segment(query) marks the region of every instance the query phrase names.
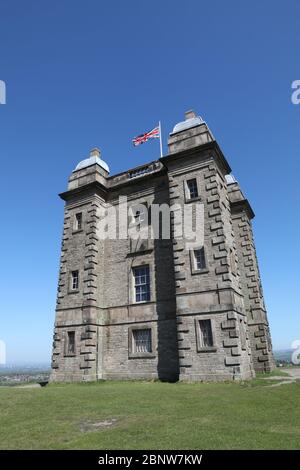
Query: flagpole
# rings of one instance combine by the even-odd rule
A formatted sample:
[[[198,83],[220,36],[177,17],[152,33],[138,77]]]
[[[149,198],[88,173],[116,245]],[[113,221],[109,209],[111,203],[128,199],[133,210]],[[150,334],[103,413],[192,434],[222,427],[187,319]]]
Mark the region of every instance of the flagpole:
[[[160,156],[162,159],[163,155],[162,142],[161,124],[161,123],[159,120],[159,127],[160,143]]]

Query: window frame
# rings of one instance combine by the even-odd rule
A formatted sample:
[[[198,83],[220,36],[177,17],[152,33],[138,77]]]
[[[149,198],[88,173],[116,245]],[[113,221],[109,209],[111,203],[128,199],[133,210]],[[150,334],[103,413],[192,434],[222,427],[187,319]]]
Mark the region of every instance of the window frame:
[[[133,359],[154,358],[156,357],[157,345],[157,338],[156,327],[152,324],[146,323],[141,324],[129,326],[128,331],[128,355],[129,359]],[[139,330],[147,330],[150,329],[151,339],[151,352],[136,352],[134,349],[134,331]]]
[[[199,197],[199,193],[198,189],[197,180],[196,178],[192,178],[187,180],[186,179],[187,187],[188,191],[189,199],[195,199]],[[193,195],[191,194],[195,193],[195,195]]]
[[[150,244],[150,235],[149,231],[151,224],[151,212],[150,205],[149,201],[140,201],[131,205],[128,209],[128,237],[130,241],[130,254],[140,252],[144,252],[149,250],[153,248]]]
[[[69,281],[69,293],[78,293],[79,291],[80,274],[78,269],[72,269],[74,270],[70,270]],[[74,273],[77,272],[77,287],[75,288],[73,288],[73,273]]]
[[[239,327],[240,339],[241,349],[242,351],[246,351],[247,349],[247,339],[246,328],[246,324],[244,318],[242,317],[243,318],[239,318]]]
[[[132,342],[133,352],[134,354],[147,353],[152,353],[152,334],[151,328],[146,328],[142,329],[133,329],[132,332],[133,337],[132,338]],[[141,338],[137,338],[138,334],[139,334],[143,333],[141,332],[146,333],[145,335],[145,339]],[[145,341],[145,349],[147,350],[139,350],[137,349],[142,348],[142,344],[138,344],[141,343]],[[150,337],[146,337],[148,335]]]
[[[129,221],[128,219],[129,226],[133,226],[142,228],[149,227],[151,224],[151,210],[149,201],[139,201],[135,203],[134,203],[129,207],[128,216]]]
[[[75,357],[76,355],[76,331],[73,329],[67,329],[65,333],[65,341],[64,352],[64,356],[69,357]],[[73,335],[74,343],[74,352],[71,352],[69,349],[70,342],[69,338],[71,333]]]
[[[150,265],[146,263],[144,264],[139,265],[135,266],[132,266],[133,289],[133,303],[137,304],[146,303],[151,301],[151,272]],[[136,285],[136,278],[135,271],[139,269],[145,269],[148,268],[148,297],[150,297],[145,300],[137,300],[137,287],[141,287],[147,285],[146,283],[141,283]],[[141,294],[139,295],[144,295],[142,294]]]
[[[211,316],[203,315],[198,315],[195,319],[196,340],[197,348],[197,352],[201,353],[210,352],[216,352],[217,350],[216,340],[215,321]],[[202,333],[200,323],[200,321],[204,321],[203,320],[207,321],[208,320],[210,321],[211,327],[212,340],[213,344],[212,346],[203,346],[202,337]]]
[[[83,212],[81,211],[79,212],[74,213],[73,226],[73,233],[79,232],[83,231]],[[81,218],[80,223],[80,227],[78,227],[78,221],[77,217],[79,214]]]
[[[206,247],[205,246],[201,246],[190,249],[190,259],[191,271],[192,275],[199,274],[208,273],[209,271],[208,267],[208,263],[206,251]],[[198,269],[197,264],[195,252],[203,249],[203,251],[205,266],[204,268]]]
[[[145,214],[145,213],[138,210],[137,210],[133,216],[135,220],[135,224],[140,226],[140,225],[144,223],[146,219]]]
[[[201,201],[200,190],[201,185],[200,184],[200,179],[199,175],[189,175],[189,177],[184,180],[183,185],[184,183],[184,188],[185,202],[188,203],[192,202]],[[190,191],[189,187],[188,182],[194,180],[196,181],[197,192],[198,196],[194,197],[190,197]]]

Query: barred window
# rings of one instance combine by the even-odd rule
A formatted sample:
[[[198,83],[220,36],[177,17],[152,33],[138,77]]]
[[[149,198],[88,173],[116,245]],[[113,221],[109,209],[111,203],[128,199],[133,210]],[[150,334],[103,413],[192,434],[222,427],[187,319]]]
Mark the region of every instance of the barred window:
[[[79,286],[79,274],[78,270],[71,272],[71,289],[74,290],[78,290]]]
[[[82,212],[78,213],[75,214],[74,229],[77,230],[81,230],[82,228]]]
[[[151,329],[137,329],[132,331],[133,335],[133,353],[151,353],[152,351],[152,346]]]
[[[197,182],[196,178],[188,180],[187,181],[187,185],[189,194],[189,198],[192,199],[197,198],[198,196],[198,191]]]
[[[135,300],[137,302],[146,301],[150,301],[150,279],[149,266],[147,265],[148,266],[137,267],[133,269],[134,278]]]
[[[67,354],[75,354],[75,332],[73,331],[69,331],[68,334],[67,341],[68,339],[67,346]]]
[[[200,347],[212,347],[213,345],[213,336],[212,331],[211,320],[207,319],[209,320],[199,320],[200,336],[199,334],[200,340]]]
[[[205,255],[204,251],[204,247],[200,248],[202,249],[198,249],[194,250],[195,264],[195,269],[198,270],[205,269],[206,267]]]

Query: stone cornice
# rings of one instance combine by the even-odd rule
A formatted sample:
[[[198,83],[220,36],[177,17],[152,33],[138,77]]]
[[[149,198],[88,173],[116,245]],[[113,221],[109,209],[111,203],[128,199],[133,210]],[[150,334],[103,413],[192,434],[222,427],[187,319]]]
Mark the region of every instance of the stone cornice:
[[[101,197],[106,198],[107,193],[107,189],[100,183],[97,181],[93,181],[93,182],[86,184],[59,194],[59,197],[65,201],[72,199],[78,195],[80,195],[89,191],[98,193]]]
[[[160,158],[160,161],[165,164],[174,161],[178,159],[186,158],[191,156],[195,156],[200,150],[202,152],[206,150],[215,150],[216,154],[216,159],[221,167],[224,169],[224,173],[227,174],[231,173],[231,169],[221,149],[216,141],[212,141],[205,144],[200,145],[196,147],[192,147],[176,153],[169,154]]]
[[[246,212],[249,218],[249,219],[253,219],[255,216],[255,214],[250,205],[250,204],[247,199],[243,199],[245,200],[240,200],[232,202],[230,202],[230,205],[233,216],[234,215],[238,214],[244,211],[245,212]]]

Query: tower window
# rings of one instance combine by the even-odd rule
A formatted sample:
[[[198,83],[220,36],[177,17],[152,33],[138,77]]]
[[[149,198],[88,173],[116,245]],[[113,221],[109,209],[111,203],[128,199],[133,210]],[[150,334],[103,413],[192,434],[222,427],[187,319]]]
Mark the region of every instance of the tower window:
[[[72,355],[76,354],[75,353],[75,332],[73,331],[69,331],[67,334],[67,354]]]
[[[133,206],[131,209],[133,217],[133,222],[134,220],[135,225],[140,226],[138,225],[144,226],[150,224],[150,212],[148,208],[148,204],[143,202],[142,204],[138,204],[137,206]]]
[[[77,230],[81,230],[82,228],[82,212],[78,213],[75,214],[74,229]]]
[[[188,195],[189,199],[193,199],[198,198],[198,191],[197,182],[196,178],[192,178],[194,179],[187,180]]]
[[[144,266],[133,268],[134,281],[135,297],[135,301],[138,302],[146,301],[150,301],[150,279],[149,266],[147,265],[145,266]]]
[[[152,351],[152,346],[151,329],[137,329],[132,331],[133,337],[133,345],[132,352],[135,353],[151,353]]]
[[[78,290],[79,286],[79,274],[78,270],[71,272],[71,290]]]
[[[213,338],[211,320],[207,319],[205,320],[199,320],[199,333],[200,347],[205,348],[214,346],[213,342]]]
[[[195,268],[197,270],[202,270],[206,268],[206,262],[205,258],[204,247],[202,247],[202,248],[194,250]]]
[[[136,225],[138,225],[144,222],[145,220],[145,215],[143,211],[142,212],[138,210],[137,210],[134,215],[134,217]]]

